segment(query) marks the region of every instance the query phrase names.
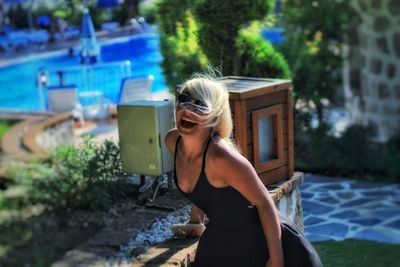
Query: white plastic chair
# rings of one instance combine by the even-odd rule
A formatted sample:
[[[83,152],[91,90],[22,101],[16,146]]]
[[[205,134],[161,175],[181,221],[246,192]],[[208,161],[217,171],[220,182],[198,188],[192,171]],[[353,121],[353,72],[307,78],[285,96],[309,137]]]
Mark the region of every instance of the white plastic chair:
[[[73,116],[78,119],[81,125],[84,125],[84,119],[81,105],[78,100],[77,89],[75,85],[67,85],[63,86],[51,86],[47,87],[47,107],[49,111],[56,112],[72,112]]]
[[[125,78],[121,81],[121,85],[119,99],[119,104],[123,104],[128,102],[142,100],[152,100],[151,89],[154,80],[154,76],[152,75],[142,77],[133,77]]]

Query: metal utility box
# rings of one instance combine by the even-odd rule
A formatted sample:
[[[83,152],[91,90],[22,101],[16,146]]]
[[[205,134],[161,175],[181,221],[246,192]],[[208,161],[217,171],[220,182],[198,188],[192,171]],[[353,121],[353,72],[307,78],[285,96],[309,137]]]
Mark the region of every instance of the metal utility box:
[[[293,136],[293,125],[291,81],[287,80],[244,77],[229,76],[218,79],[226,85],[230,95],[230,106],[233,114],[234,132],[234,136],[240,148],[243,155],[252,163],[263,183],[267,185],[281,181],[293,176],[294,169]]]
[[[122,166],[124,171],[128,173],[154,176],[158,176],[169,172],[173,170],[173,158],[171,154],[168,150],[164,142],[165,136],[169,130],[173,128],[175,124],[174,119],[174,107],[172,101],[136,101],[118,105],[117,110],[118,128],[120,144]]]

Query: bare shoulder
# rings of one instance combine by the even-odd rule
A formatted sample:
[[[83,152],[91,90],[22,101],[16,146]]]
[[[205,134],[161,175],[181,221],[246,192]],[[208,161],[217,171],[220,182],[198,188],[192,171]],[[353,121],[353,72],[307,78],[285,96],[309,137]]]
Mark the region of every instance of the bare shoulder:
[[[226,174],[233,172],[237,172],[250,171],[252,167],[251,163],[242,155],[234,148],[230,146],[227,142],[222,139],[216,139],[212,144],[209,150],[209,160],[211,167],[222,175],[225,173]]]
[[[178,132],[176,128],[173,128],[167,133],[165,139],[165,143],[168,149],[172,152],[174,152],[175,148],[175,145],[177,140],[179,136]]]
[[[209,158],[207,159],[208,173],[214,182],[213,185],[226,186],[228,185],[234,188],[250,199],[252,194],[257,190],[264,187],[261,182],[254,168],[250,162],[234,148],[232,147],[223,140],[215,141],[210,149]]]

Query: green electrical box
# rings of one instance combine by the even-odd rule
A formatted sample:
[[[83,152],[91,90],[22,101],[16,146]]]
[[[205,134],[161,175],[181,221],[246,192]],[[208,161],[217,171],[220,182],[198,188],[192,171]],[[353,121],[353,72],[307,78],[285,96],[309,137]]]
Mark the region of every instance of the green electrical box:
[[[118,128],[120,145],[122,166],[124,171],[131,174],[137,174],[153,176],[158,176],[169,172],[173,170],[173,156],[167,148],[164,142],[167,132],[175,126],[174,115],[174,107],[172,101],[136,101],[118,105],[117,110]]]

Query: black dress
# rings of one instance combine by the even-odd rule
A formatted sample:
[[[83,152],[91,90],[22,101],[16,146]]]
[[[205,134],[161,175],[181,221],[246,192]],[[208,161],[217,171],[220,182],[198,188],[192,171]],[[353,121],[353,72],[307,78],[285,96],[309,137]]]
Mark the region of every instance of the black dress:
[[[200,175],[196,185],[191,193],[186,193],[180,189],[177,179],[176,169],[174,174],[175,183],[180,192],[194,204],[205,212],[209,220],[205,230],[199,241],[195,258],[194,267],[264,267],[269,257],[268,249],[263,229],[259,219],[257,209],[240,193],[230,186],[221,188],[216,188],[209,183],[205,173],[205,158],[207,150],[211,140],[210,137],[203,152],[202,167]],[[282,234],[282,242],[284,253],[285,267],[313,267],[322,266],[320,259],[314,249],[297,228],[297,227],[284,217],[281,218]],[[176,143],[174,159],[176,159],[177,150],[180,136]]]

